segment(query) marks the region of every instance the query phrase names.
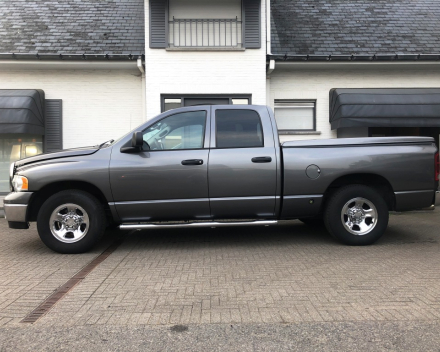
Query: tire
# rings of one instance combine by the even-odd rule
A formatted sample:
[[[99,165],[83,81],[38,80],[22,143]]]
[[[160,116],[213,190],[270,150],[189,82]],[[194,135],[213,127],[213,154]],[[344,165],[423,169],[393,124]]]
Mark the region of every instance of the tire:
[[[37,221],[37,227],[39,235],[44,244],[55,252],[67,254],[74,254],[87,252],[96,244],[103,235],[106,225],[106,219],[104,209],[97,199],[89,193],[79,190],[66,190],[57,193],[48,198],[43,204],[38,214]]]
[[[382,196],[374,189],[370,187],[362,185],[349,185],[341,188],[333,194],[327,204],[324,215],[325,226],[331,235],[344,244],[357,246],[370,245],[377,241],[384,233],[388,225],[389,216],[388,207]]]

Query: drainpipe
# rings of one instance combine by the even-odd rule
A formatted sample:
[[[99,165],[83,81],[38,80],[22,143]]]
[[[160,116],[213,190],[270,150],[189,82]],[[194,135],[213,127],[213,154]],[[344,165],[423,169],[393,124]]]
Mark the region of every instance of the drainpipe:
[[[275,69],[275,60],[272,59],[269,61],[269,65],[267,71],[267,75],[270,75]]]
[[[266,47],[267,55],[272,55],[271,50],[271,25],[270,12],[271,14],[270,7],[270,0],[266,0]]]
[[[137,66],[141,73],[144,74],[145,72],[142,62],[142,58],[138,58],[137,61]]]
[[[146,87],[145,70],[144,66],[142,62],[142,57],[139,57],[137,60],[137,66],[141,73],[141,83],[142,87],[141,91],[142,97],[142,112],[143,120],[145,120],[146,112]]]

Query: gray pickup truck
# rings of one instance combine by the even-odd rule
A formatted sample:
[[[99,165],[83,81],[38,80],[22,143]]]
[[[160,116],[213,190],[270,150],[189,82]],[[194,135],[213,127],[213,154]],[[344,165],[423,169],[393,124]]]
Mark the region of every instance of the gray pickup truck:
[[[79,253],[89,250],[100,238],[108,225],[117,225],[121,229],[137,229],[191,227],[209,227],[276,224],[278,220],[299,219],[306,223],[323,221],[327,229],[337,240],[350,245],[369,245],[379,239],[386,230],[390,211],[403,211],[424,208],[435,204],[439,170],[437,149],[431,137],[364,138],[294,141],[280,144],[273,111],[265,106],[225,106],[217,105],[180,108],[163,113],[119,139],[96,146],[44,154],[20,160],[11,165],[11,192],[4,200],[5,215],[11,228],[26,229],[31,221],[37,221],[38,232],[43,242],[52,250],[63,253]]]

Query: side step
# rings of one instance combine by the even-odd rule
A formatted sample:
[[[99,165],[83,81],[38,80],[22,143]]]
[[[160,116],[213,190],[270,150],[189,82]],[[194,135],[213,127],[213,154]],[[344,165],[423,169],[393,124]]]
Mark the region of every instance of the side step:
[[[194,222],[190,223],[154,224],[141,223],[135,224],[121,224],[118,228],[122,230],[151,229],[158,229],[163,228],[167,229],[178,228],[186,228],[209,227],[220,227],[243,226],[264,226],[275,225],[279,222],[276,220],[269,220],[265,221],[254,221],[232,222]]]

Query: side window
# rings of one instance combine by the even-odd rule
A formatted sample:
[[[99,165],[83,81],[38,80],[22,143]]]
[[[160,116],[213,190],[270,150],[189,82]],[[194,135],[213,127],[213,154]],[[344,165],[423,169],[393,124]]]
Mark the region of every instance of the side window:
[[[226,110],[216,110],[216,148],[235,148],[258,147],[264,147],[264,142],[261,121],[257,112],[252,110]]]
[[[193,111],[172,115],[161,120],[143,131],[143,140],[150,146],[150,150],[166,150],[189,149],[199,149],[203,148],[204,137],[206,121],[206,111]]]

